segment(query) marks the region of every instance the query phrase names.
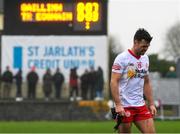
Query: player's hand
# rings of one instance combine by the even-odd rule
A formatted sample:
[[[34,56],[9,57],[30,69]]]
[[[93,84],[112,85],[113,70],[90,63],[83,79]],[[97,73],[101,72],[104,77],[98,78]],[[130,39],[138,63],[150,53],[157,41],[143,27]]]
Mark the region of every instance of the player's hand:
[[[125,116],[125,114],[126,114],[124,109],[122,105],[116,105],[115,109],[117,113],[121,116]]]
[[[157,112],[155,105],[150,105],[149,108],[150,111],[153,116],[154,116],[158,113]]]

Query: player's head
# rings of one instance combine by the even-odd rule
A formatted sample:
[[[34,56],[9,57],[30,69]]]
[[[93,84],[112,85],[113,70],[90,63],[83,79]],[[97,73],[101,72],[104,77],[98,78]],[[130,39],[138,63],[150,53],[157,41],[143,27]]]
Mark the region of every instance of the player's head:
[[[151,35],[143,28],[139,28],[136,32],[134,36],[134,49],[137,55],[144,55],[144,54],[147,50],[150,45],[150,43],[152,39]]]

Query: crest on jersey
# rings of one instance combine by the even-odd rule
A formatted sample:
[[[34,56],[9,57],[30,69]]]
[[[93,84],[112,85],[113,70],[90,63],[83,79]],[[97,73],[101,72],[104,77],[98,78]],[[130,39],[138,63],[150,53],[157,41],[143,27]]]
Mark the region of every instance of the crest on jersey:
[[[137,62],[137,66],[140,70],[142,67],[142,62]]]
[[[126,115],[125,113],[126,117],[130,117],[131,115],[132,114],[128,111],[126,111]]]

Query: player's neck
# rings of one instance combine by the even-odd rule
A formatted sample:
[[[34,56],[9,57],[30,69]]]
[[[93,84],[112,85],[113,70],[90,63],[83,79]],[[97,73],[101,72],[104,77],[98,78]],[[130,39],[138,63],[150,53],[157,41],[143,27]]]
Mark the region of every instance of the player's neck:
[[[138,55],[138,53],[134,50],[136,49],[132,48],[128,50],[131,54],[132,55],[136,58],[138,59],[142,56]]]
[[[134,55],[138,57],[141,55],[137,55],[139,54],[134,50],[136,49],[132,48],[130,50],[133,54]]]

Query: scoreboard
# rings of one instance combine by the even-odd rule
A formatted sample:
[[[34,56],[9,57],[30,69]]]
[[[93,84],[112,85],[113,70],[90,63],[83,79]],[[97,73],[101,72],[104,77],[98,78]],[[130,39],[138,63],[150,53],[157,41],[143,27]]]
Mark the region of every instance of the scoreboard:
[[[107,35],[107,0],[5,0],[4,3],[4,35]]]

